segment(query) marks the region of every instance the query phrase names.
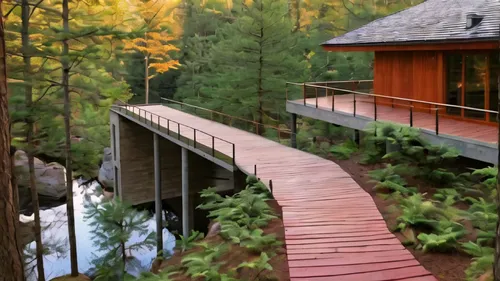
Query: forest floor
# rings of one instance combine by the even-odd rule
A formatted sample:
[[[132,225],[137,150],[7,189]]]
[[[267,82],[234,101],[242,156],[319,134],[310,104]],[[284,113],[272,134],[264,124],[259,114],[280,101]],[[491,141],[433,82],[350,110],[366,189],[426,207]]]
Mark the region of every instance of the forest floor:
[[[272,250],[276,255],[270,259],[269,264],[273,267],[273,271],[244,268],[237,270],[235,278],[239,280],[267,280],[286,281],[290,280],[289,273],[288,263],[285,246],[285,239],[284,226],[281,217],[281,210],[277,205],[274,200],[267,202],[275,211],[278,214],[279,218],[271,220],[267,226],[261,228],[265,234],[274,234],[278,241],[282,241],[282,245]],[[237,267],[244,262],[252,262],[260,257],[260,253],[255,253],[245,248],[224,239],[218,234],[213,236],[209,236],[198,242],[201,242],[216,246],[222,244],[228,247],[227,251],[217,260],[222,263],[218,273],[226,273]],[[159,267],[153,265],[152,272],[157,274],[159,269],[164,269],[168,267],[178,269],[182,263],[182,259],[187,255],[203,251],[202,247],[195,247],[183,253],[180,252],[176,249],[173,256],[163,261]],[[175,274],[169,277],[173,280],[177,281],[200,280],[205,280],[201,278],[194,279],[188,276],[180,269],[181,274]]]
[[[416,250],[413,245],[405,246],[424,267],[440,280],[445,281],[460,281],[465,280],[465,269],[471,264],[471,257],[466,254],[456,251],[449,253],[427,252],[425,253],[420,250]],[[372,170],[383,168],[384,164],[362,165],[359,163],[360,155],[353,155],[349,160],[339,160],[329,156],[328,159],[335,162],[343,169],[367,192],[371,195],[380,212],[386,221],[389,229],[393,229],[396,225],[396,220],[399,214],[393,210],[394,203],[390,200],[385,200],[378,196],[373,189],[375,184],[369,182],[368,172]],[[415,180],[411,185],[417,187],[420,193],[426,193],[425,197],[431,198],[436,189],[423,181]],[[403,243],[407,240],[400,232],[395,232],[396,237]],[[474,233],[471,225],[464,224],[470,233]],[[471,240],[469,235],[465,240]]]

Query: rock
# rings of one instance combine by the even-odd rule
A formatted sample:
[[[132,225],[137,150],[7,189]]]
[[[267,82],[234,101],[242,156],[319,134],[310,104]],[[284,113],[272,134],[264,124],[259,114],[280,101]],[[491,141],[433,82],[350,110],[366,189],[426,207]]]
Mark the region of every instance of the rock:
[[[111,148],[107,147],[108,148],[104,148],[103,158],[103,162],[99,170],[98,180],[104,185],[103,188],[113,188],[114,186],[114,165],[112,157],[112,153]]]
[[[213,224],[212,222],[210,226],[209,224],[209,229],[207,234],[206,237],[207,238],[211,237],[216,236],[220,233],[221,229],[221,226],[219,222],[214,222]]]
[[[57,199],[63,198],[66,194],[66,172],[64,166],[54,162],[46,164],[35,156],[34,160],[36,185],[38,194]],[[16,178],[19,186],[29,188],[30,186],[28,160],[26,153],[21,150],[17,150],[14,156]]]

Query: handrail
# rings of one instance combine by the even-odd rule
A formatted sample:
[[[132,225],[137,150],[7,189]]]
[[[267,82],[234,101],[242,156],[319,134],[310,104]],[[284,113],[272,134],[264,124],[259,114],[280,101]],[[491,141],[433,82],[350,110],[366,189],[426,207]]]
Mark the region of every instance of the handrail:
[[[161,128],[166,128],[160,124],[160,120],[167,121],[167,133],[170,137],[170,132],[176,133],[172,129],[171,131],[170,123],[177,124],[177,137],[179,141],[181,138],[181,126],[188,128],[193,130],[193,148],[201,150],[197,144],[201,144],[206,146],[211,149],[211,157],[217,158],[216,154],[215,143],[215,139],[226,143],[232,146],[232,164],[235,165],[235,144],[226,140],[190,126],[170,119],[149,111],[141,108],[137,106],[129,104],[120,100],[119,101],[124,105],[112,105],[111,108],[114,108],[121,112],[121,109],[125,109],[127,112],[131,112],[138,115],[139,122],[141,122],[140,118],[144,118],[144,123],[147,124],[149,113],[149,123],[153,128],[153,122],[157,121],[156,123],[156,127],[161,133]],[[211,138],[211,146],[201,143],[197,142],[196,135],[197,137],[197,132],[205,135]],[[144,112],[144,117],[141,116],[142,112]],[[188,139],[187,143],[189,147],[189,138]],[[156,119],[158,120],[153,120],[153,115]],[[133,108],[132,112],[129,108]],[[135,112],[137,109],[137,113]],[[124,114],[128,115],[127,113]]]
[[[298,84],[301,86],[303,85],[308,86],[315,88],[320,88],[341,91],[358,95],[370,96],[374,97],[385,98],[394,100],[405,101],[414,103],[418,103],[431,105],[445,107],[459,108],[461,109],[470,110],[488,113],[498,114],[500,112],[496,111],[488,110],[470,107],[448,104],[439,103],[412,99],[381,95],[377,94],[373,94],[356,91],[338,88],[323,86],[314,85],[309,83]]]
[[[286,130],[279,127],[280,126],[275,126],[267,124],[265,124],[252,120],[250,120],[243,118],[231,115],[217,111],[190,104],[170,99],[166,98],[161,98],[161,99],[171,103],[175,103],[178,104],[182,106],[187,106],[193,108],[198,109],[230,118],[230,119],[234,119],[250,123],[254,126],[256,127],[256,131],[258,132],[258,127],[269,128],[277,130],[278,134],[278,138],[280,139],[280,134],[281,132],[289,134],[294,134],[290,130]]]
[[[333,81],[322,81],[306,82],[306,84],[321,84],[338,83],[361,83],[372,82],[375,80],[341,80],[337,81],[331,80]],[[296,82],[285,82],[289,84],[293,84]],[[302,83],[299,84],[302,85]]]

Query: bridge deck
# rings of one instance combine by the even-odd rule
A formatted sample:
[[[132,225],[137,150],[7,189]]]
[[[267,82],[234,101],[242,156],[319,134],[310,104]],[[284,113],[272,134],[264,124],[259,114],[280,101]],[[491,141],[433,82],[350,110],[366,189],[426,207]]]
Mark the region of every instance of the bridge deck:
[[[260,136],[191,115],[160,105],[141,106],[141,108],[166,118],[180,122],[235,143],[236,149],[236,164],[243,172],[252,173],[256,163],[259,177],[265,183],[272,179],[275,197],[283,209],[286,244],[291,280],[330,280],[355,281],[410,280],[419,281],[436,280],[427,270],[423,268],[388,229],[372,198],[345,172],[335,163],[307,153],[281,145]],[[217,140],[215,146],[218,151],[232,155],[232,146]],[[210,146],[212,140],[209,136],[196,135],[197,142]],[[185,127],[180,133],[189,138],[193,138],[193,131]],[[161,123],[164,128],[168,125]]]

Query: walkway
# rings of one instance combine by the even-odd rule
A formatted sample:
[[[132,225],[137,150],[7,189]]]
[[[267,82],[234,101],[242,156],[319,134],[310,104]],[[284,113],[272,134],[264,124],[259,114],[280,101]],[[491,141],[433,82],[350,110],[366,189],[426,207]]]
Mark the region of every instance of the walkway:
[[[443,117],[439,116],[439,133],[443,134],[471,139],[487,143],[496,143],[498,138],[498,127],[484,124],[467,122]],[[409,108],[392,108],[391,106],[377,105],[377,121],[388,121],[406,125],[410,125],[410,113]],[[372,97],[356,95],[356,115],[365,117],[370,119],[374,119],[374,106]],[[413,126],[434,131],[436,127],[436,118],[434,113],[419,112],[413,111]],[[349,114],[353,114],[354,110],[353,97],[351,93],[344,95],[335,95],[335,111]],[[318,97],[318,108],[325,110],[331,111],[332,105],[332,96],[328,97]],[[316,98],[308,98],[306,101],[307,106],[316,107]],[[297,100],[293,103],[303,104],[304,100]]]
[[[252,173],[256,163],[259,177],[265,183],[273,181],[274,196],[282,207],[291,280],[298,281],[308,280],[313,281],[325,280],[332,281],[376,281],[391,280],[424,281],[436,280],[428,271],[423,268],[388,229],[372,198],[345,172],[335,163],[301,151],[287,147],[253,134],[191,115],[160,105],[140,106],[140,108],[169,119],[177,121],[235,143],[236,147],[236,165],[247,174]],[[217,150],[228,155],[232,155],[232,147],[224,142],[216,140],[215,146]],[[196,135],[197,141],[211,147],[212,138]],[[194,131],[188,128],[183,128],[180,134],[191,139]],[[166,128],[166,123],[159,124]]]

